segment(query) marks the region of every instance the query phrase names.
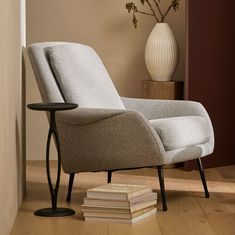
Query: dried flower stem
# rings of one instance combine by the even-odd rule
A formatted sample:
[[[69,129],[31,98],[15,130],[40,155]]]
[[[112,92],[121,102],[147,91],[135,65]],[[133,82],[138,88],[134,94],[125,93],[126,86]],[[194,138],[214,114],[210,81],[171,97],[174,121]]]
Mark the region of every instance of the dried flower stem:
[[[146,2],[152,13],[150,13],[143,11],[139,11],[135,3],[131,2],[127,2],[126,4],[126,8],[128,11],[128,13],[132,13],[133,15],[133,19],[132,21],[136,29],[137,25],[137,23],[138,21],[135,14],[138,13],[150,16],[152,16],[156,19],[157,23],[163,23],[166,17],[171,10],[172,9],[175,11],[179,10],[180,0],[171,0],[171,2],[169,6],[165,12],[162,11],[159,2],[160,4],[160,0],[140,0],[143,6]],[[153,6],[152,4],[154,4],[154,8]],[[159,18],[158,16],[159,13]]]
[[[164,16],[157,1],[158,0],[153,0],[158,10],[161,17],[161,22],[163,22],[163,16]]]
[[[153,14],[141,11],[137,10],[136,9],[136,13],[145,14],[145,15],[154,16]]]
[[[165,14],[163,14],[161,21],[162,22],[164,22],[164,20],[167,15],[173,6],[173,4],[171,4],[166,11]]]
[[[151,4],[149,1],[150,0],[145,0],[149,6],[153,14],[153,15],[158,23],[160,22]]]

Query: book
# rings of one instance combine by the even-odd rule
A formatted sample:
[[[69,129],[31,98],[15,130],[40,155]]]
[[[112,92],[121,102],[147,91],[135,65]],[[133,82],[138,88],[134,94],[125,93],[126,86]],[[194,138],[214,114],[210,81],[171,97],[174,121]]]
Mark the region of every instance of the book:
[[[152,192],[152,188],[145,186],[147,185],[141,185],[121,184],[117,184],[109,183],[111,184],[107,184],[91,189],[87,190],[87,198],[101,199],[116,200],[128,200],[142,195],[148,193]]]
[[[129,207],[142,204],[143,203],[155,200],[157,200],[157,193],[148,193],[139,197],[133,198],[129,200],[116,200],[100,199],[88,198],[84,198],[84,204],[98,206],[102,206],[107,207],[111,206],[122,207]]]
[[[130,206],[126,207],[111,206],[107,207],[96,205],[92,205],[84,204],[81,206],[81,210],[84,212],[91,211],[104,211],[109,212],[111,211],[116,213],[117,212],[123,213],[121,212],[128,213],[132,213],[136,211],[140,210],[147,207],[153,206],[157,204],[157,200],[152,200],[154,201],[147,202],[137,205],[136,205],[129,207]]]
[[[136,211],[132,213],[125,212],[121,212],[105,211],[88,211],[84,212],[84,216],[87,217],[94,217],[111,218],[118,218],[129,219],[134,218],[141,215],[153,210],[154,208],[155,210],[155,206],[149,206],[151,207],[144,208],[140,210]]]
[[[144,214],[138,216],[134,218],[129,219],[113,218],[94,217],[85,217],[85,221],[92,222],[104,222],[119,223],[123,223],[132,224],[140,221],[150,216],[155,214],[156,212],[156,208],[155,208],[150,211]]]

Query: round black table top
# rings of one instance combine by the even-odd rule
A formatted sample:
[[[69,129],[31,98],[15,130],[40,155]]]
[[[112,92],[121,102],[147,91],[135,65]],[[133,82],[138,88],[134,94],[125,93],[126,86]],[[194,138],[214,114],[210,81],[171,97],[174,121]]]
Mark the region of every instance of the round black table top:
[[[74,109],[78,107],[78,105],[73,103],[34,103],[32,104],[28,104],[27,107],[32,110],[41,111],[57,111],[70,110]]]

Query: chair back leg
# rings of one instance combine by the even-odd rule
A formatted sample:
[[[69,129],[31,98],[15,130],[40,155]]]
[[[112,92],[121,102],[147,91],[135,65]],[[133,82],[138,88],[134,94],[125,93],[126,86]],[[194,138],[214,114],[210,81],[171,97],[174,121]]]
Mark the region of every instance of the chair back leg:
[[[107,179],[108,183],[111,183],[112,177],[112,172],[113,171],[109,170],[107,172],[108,176],[107,174]]]
[[[163,207],[163,211],[167,211],[167,205],[166,200],[165,189],[164,180],[163,167],[161,166],[157,166],[158,172],[159,181],[160,185],[161,195]]]
[[[200,174],[204,189],[205,193],[205,197],[208,198],[209,198],[209,194],[208,190],[205,176],[204,171],[201,160],[201,158],[197,159],[196,159],[198,167]]]
[[[158,175],[160,187],[162,201],[163,207],[163,211],[167,211],[167,205],[165,191],[164,179],[163,166],[157,166],[158,171]],[[206,180],[202,164],[200,157],[199,159],[196,159],[198,166],[200,174],[204,189],[206,198],[209,198],[209,193],[207,187]],[[69,202],[71,201],[71,196],[73,185],[75,174],[76,173],[71,173],[70,176],[69,180],[69,184],[67,196],[66,200]],[[108,183],[111,183],[112,177],[112,170],[108,170],[107,173],[107,179]]]
[[[67,198],[66,197],[67,202],[70,202],[71,200],[71,196],[73,185],[75,173],[71,173],[69,179],[69,185],[68,189]]]

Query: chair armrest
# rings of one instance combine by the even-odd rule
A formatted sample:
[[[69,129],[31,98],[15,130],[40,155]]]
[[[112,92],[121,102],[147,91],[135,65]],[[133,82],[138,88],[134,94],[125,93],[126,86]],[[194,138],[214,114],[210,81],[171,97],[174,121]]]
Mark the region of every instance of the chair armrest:
[[[142,99],[130,98],[122,97],[122,101],[126,109],[135,111],[140,113],[145,116],[149,120],[164,118],[176,117],[183,116],[199,116],[204,117],[208,124],[209,129],[210,141],[210,145],[213,150],[214,146],[214,133],[212,124],[209,116],[207,112],[201,103],[193,101],[177,100],[162,100],[146,99]]]
[[[59,112],[57,115],[58,121],[64,124],[71,125],[84,125],[91,124],[91,123],[103,120],[122,114],[126,112],[126,110],[116,109],[111,109],[91,108],[79,108],[79,107],[75,109],[70,111]]]
[[[182,116],[207,116],[207,113],[203,106],[198,102],[181,100],[162,100],[148,99],[144,99],[130,98],[122,97],[122,102],[123,102],[126,109],[131,110],[142,113],[144,116],[150,120],[154,119],[165,118],[175,117]]]
[[[76,172],[89,171],[98,171],[108,169],[119,169],[161,165],[163,162],[163,158],[165,151],[161,141],[157,133],[147,119],[142,115],[136,112],[127,110],[78,108],[74,110],[57,113],[58,129],[61,141],[61,148],[63,165],[65,172],[67,172],[72,169]],[[73,159],[79,162],[79,169],[74,169]],[[92,162],[93,157],[95,156],[97,162]],[[86,162],[90,162],[89,164],[83,163],[86,158]],[[65,156],[71,156],[65,160]]]

